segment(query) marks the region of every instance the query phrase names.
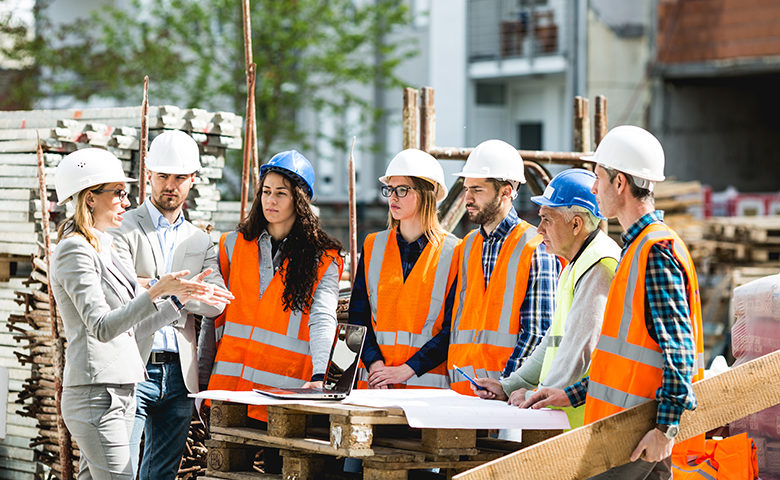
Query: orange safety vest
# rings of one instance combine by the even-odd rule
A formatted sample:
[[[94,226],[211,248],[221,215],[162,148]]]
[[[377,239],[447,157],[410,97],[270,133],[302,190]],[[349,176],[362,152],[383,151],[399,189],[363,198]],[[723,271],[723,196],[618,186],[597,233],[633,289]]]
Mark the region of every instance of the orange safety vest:
[[[259,263],[259,251],[257,240],[245,240],[242,234],[236,231],[221,235],[219,246],[219,258],[222,274],[235,298],[215,321],[217,351],[208,389],[213,390],[247,391],[259,386],[269,386],[281,388],[295,388],[310,380],[312,373],[312,362],[309,346],[309,314],[294,310],[285,311],[283,302],[284,280],[281,272],[285,271],[286,261],[274,275],[266,290],[260,296]],[[338,251],[330,250],[321,256],[314,291],[333,261],[336,260],[341,275],[343,263]],[[248,416],[267,422],[267,415],[265,406],[248,406]]]
[[[365,275],[374,332],[386,366],[402,365],[430,340],[441,331],[444,314],[444,303],[457,271],[457,263],[451,261],[459,239],[452,234],[439,234],[437,245],[429,241],[404,281],[400,253],[397,242],[396,231],[392,229],[368,235],[364,243],[364,259]],[[446,365],[443,363],[421,376],[415,375],[402,384],[393,387],[440,388],[449,388]],[[368,388],[367,379],[368,371],[361,367],[358,388]]]
[[[688,280],[687,289],[692,333],[696,350],[694,382],[704,378],[702,319],[699,288],[693,261],[685,244],[669,227],[662,223],[654,223],[647,226],[629,246],[620,262],[609,291],[600,338],[591,358],[591,367],[585,409],[585,425],[615,413],[654,399],[657,389],[661,386],[664,358],[657,342],[649,335],[645,321],[645,278],[648,256],[652,245],[662,241],[671,241],[674,255],[683,267]],[[675,445],[675,449],[703,451],[703,435]]]
[[[758,478],[758,464],[756,447],[752,439],[745,433],[718,440],[706,439],[705,452],[692,460],[685,454],[672,454],[672,471],[674,480],[754,480]]]
[[[455,257],[459,268],[453,312],[452,325],[447,365],[451,388],[461,394],[474,395],[468,382],[452,365],[456,365],[472,376],[499,378],[516,345],[520,332],[519,312],[525,298],[532,255],[542,240],[535,227],[522,220],[508,235],[499,252],[490,280],[486,289],[482,261],[483,236],[476,229],[467,235],[458,248]]]

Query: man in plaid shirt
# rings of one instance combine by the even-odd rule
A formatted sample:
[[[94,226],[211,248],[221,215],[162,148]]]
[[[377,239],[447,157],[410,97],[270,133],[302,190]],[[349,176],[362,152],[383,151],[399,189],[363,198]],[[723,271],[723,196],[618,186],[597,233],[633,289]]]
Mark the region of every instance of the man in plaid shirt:
[[[585,405],[585,424],[590,423],[611,414],[655,398],[658,402],[655,427],[646,433],[632,453],[630,463],[616,467],[594,478],[603,479],[672,479],[671,453],[682,412],[697,408],[692,382],[702,377],[701,310],[696,275],[689,252],[677,235],[663,223],[663,212],[655,210],[652,192],[655,181],[663,181],[664,156],[662,146],[652,134],[638,127],[620,126],[608,133],[593,156],[582,158],[596,162],[595,172],[597,176],[593,189],[602,213],[608,217],[617,217],[624,230],[622,256],[609,295],[600,339],[592,358],[590,376],[564,389],[542,389],[520,407]]]
[[[452,317],[448,364],[451,388],[463,394],[473,395],[467,381],[454,368],[454,364],[476,377],[502,378],[514,372],[536,347],[550,326],[555,305],[555,292],[560,265],[556,257],[547,253],[535,228],[519,218],[512,205],[518,185],[525,182],[523,161],[515,148],[500,140],[489,140],[477,146],[458,175],[464,178],[466,209],[469,220],[481,226],[466,236],[457,251],[453,261],[457,260],[459,267]]]

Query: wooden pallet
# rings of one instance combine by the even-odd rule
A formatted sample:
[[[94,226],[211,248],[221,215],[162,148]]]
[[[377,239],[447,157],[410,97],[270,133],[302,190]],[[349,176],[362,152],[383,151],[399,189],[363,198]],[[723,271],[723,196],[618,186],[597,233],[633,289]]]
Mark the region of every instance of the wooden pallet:
[[[465,470],[560,433],[560,431],[523,431],[523,443],[503,441],[478,436],[478,431],[462,429],[412,429],[400,408],[374,408],[332,403],[314,406],[292,405],[268,407],[268,426],[266,430],[247,427],[246,405],[214,401],[211,410],[211,439],[208,443],[207,476],[224,479],[236,479],[235,474],[251,473],[252,460],[259,449],[265,447],[279,448],[283,458],[282,477],[299,479],[320,478],[323,471],[333,471],[335,458],[348,457],[363,459],[363,479],[407,479],[410,470],[437,468],[451,472]]]

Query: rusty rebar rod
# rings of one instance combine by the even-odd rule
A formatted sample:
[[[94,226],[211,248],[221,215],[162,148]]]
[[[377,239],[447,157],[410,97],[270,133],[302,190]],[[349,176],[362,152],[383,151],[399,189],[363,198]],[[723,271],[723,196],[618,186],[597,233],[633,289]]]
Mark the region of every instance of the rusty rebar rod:
[[[524,160],[539,162],[573,164],[586,163],[579,159],[584,154],[581,152],[565,152],[549,151],[517,150]],[[465,160],[474,149],[471,147],[440,147],[436,146],[427,152],[439,160]]]
[[[146,185],[146,162],[148,139],[148,93],[149,79],[148,75],[144,77],[144,83],[143,98],[141,110],[141,134],[139,146],[139,192],[138,205],[140,205],[145,201]]]
[[[356,213],[356,190],[355,182],[356,178],[354,162],[354,148],[356,139],[353,135],[352,144],[350,150],[348,165],[349,185],[349,211],[350,263],[350,283],[354,285],[357,267],[357,236]]]
[[[72,441],[68,430],[64,422],[61,409],[62,389],[62,381],[65,361],[64,354],[64,339],[60,335],[57,321],[56,304],[51,286],[50,275],[51,242],[50,233],[49,201],[46,187],[45,166],[45,160],[39,135],[36,149],[39,196],[41,204],[41,222],[45,261],[47,269],[47,287],[49,306],[49,316],[51,336],[54,348],[54,378],[57,432],[57,439],[59,450],[59,460],[62,480],[71,480],[73,476],[72,451]]]

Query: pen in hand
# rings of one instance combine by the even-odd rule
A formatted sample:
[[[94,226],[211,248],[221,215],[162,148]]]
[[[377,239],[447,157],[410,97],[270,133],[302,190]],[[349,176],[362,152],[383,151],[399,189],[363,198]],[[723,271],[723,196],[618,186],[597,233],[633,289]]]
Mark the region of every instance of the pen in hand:
[[[475,380],[459,367],[458,366],[453,364],[453,367],[462,375],[472,384],[479,390],[487,390],[486,388],[478,384]]]

